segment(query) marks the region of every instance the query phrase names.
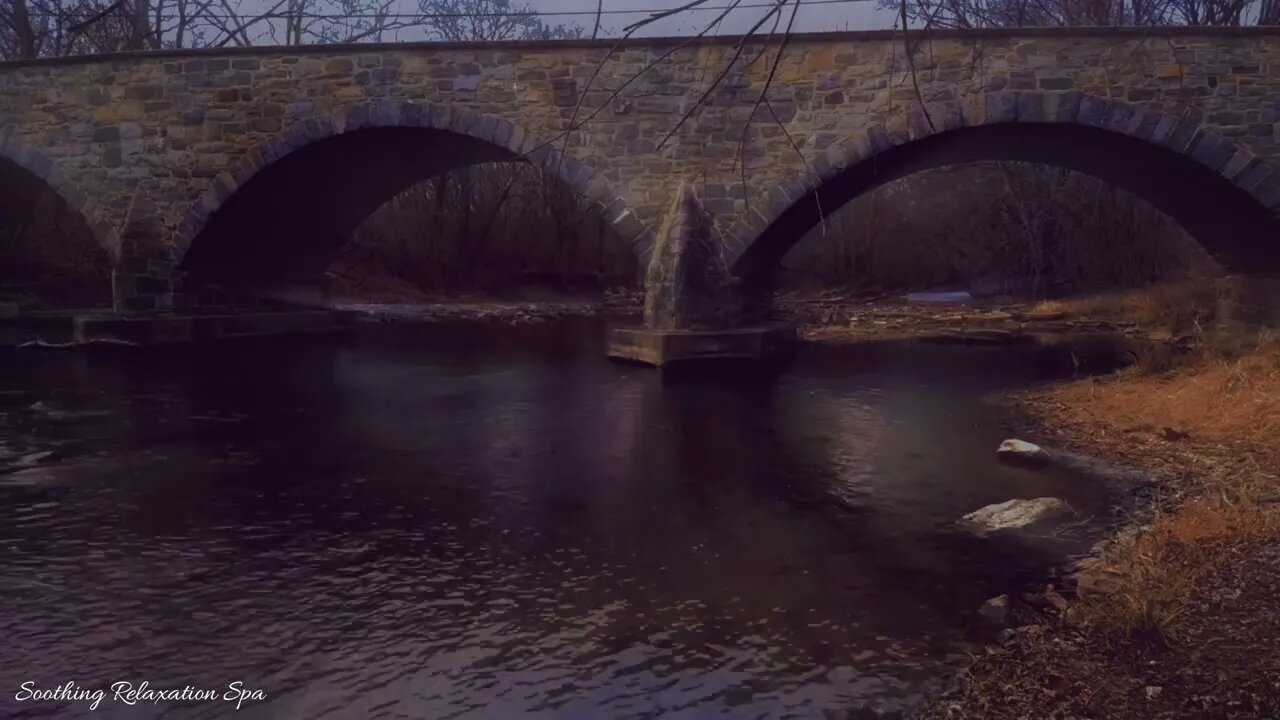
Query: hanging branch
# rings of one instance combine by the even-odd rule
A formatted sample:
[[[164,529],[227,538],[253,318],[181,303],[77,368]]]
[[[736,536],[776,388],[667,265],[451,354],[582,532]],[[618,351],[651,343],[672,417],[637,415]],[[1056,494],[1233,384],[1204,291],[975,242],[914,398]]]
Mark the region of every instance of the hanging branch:
[[[594,82],[599,76],[603,68],[625,42],[636,32],[646,26],[665,18],[705,4],[709,0],[693,0],[676,8],[651,14],[648,18],[643,19],[628,26],[624,29],[624,35],[612,45],[604,58],[597,64],[577,100],[563,136],[563,144],[561,153],[557,163],[557,174],[567,152],[569,136],[575,129],[575,124],[583,103]],[[536,150],[546,146],[545,142]]]
[[[710,85],[699,97],[692,107],[683,114],[676,124],[662,139],[656,146],[654,150],[660,150],[681,128],[705,102],[712,92],[716,90],[741,56],[745,48],[745,44],[758,29],[772,16],[780,10],[787,0],[778,0],[777,4],[763,17],[759,20],[735,43],[733,55]],[[736,7],[742,0],[736,0],[730,7]]]
[[[728,7],[714,20],[695,35],[687,38],[650,62],[638,72],[628,78],[585,118],[580,122],[575,121],[591,84],[609,58],[630,35],[625,36],[612,47],[609,54],[600,63],[575,104],[574,112],[566,129],[515,159],[525,160],[534,153],[563,139],[564,143],[558,163],[557,172],[567,150],[569,135],[584,126],[607,107],[629,86],[653,68],[677,52],[687,47],[702,37],[723,20],[731,10],[743,0],[737,0],[734,4]],[[634,32],[637,28],[629,29],[629,33]]]
[[[913,57],[914,51],[910,43],[906,0],[901,0],[900,5],[904,48],[912,82],[919,106],[932,132],[936,132],[936,127],[925,104],[919,84]],[[929,26],[926,24],[926,31]]]
[[[749,209],[749,195],[747,191],[745,167],[745,146],[750,127],[755,115],[770,89],[789,41],[800,4],[800,0],[796,0],[777,52],[763,87],[753,104],[752,108],[743,128],[738,147],[738,152],[744,201]],[[776,22],[774,28],[770,34],[771,38],[777,26]],[[782,17],[779,12],[778,21]],[[761,55],[766,51],[762,49]]]

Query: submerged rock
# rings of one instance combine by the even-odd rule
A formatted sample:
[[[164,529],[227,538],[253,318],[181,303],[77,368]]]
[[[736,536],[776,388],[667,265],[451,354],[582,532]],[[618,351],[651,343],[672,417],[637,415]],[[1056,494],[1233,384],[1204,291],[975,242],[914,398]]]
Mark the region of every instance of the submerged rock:
[[[1074,513],[1070,505],[1059,498],[1044,497],[1032,499],[1016,499],[987,506],[966,515],[958,523],[978,536],[1001,530],[1021,528],[1043,520]]]
[[[1008,463],[1038,466],[1047,464],[1050,458],[1049,453],[1043,448],[1032,443],[1017,439],[1005,439],[997,449],[997,458]]]
[[[984,620],[992,625],[1003,626],[1006,624],[1010,607],[1010,599],[1007,594],[1003,594],[988,600],[978,609],[978,615]]]

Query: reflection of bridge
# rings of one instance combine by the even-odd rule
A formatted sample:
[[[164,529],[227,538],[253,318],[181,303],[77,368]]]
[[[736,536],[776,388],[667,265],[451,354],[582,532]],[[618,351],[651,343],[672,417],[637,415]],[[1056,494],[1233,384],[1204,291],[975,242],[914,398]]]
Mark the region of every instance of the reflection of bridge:
[[[120,308],[147,309],[194,302],[196,278],[229,283],[303,271],[321,264],[369,212],[406,186],[451,168],[526,154],[605,207],[618,237],[647,262],[677,181],[689,179],[717,223],[724,264],[746,290],[763,289],[780,256],[827,210],[869,188],[930,166],[980,159],[1031,160],[1079,169],[1125,187],[1169,213],[1230,269],[1271,272],[1280,269],[1280,29],[1116,29],[938,32],[910,41],[915,53],[908,64],[901,34],[878,32],[798,36],[792,41],[767,94],[767,104],[755,107],[771,63],[740,61],[661,150],[654,147],[700,99],[704,88],[736,51],[731,37],[679,49],[680,40],[635,40],[611,58],[588,91],[588,81],[609,43],[570,41],[533,44],[349,46],[165,52],[0,65],[0,155],[54,188],[85,218],[116,260],[116,293]],[[551,147],[575,115],[590,122]],[[761,45],[753,41],[742,57],[753,58]],[[749,120],[740,170],[739,141]],[[625,81],[670,52],[632,83]]]

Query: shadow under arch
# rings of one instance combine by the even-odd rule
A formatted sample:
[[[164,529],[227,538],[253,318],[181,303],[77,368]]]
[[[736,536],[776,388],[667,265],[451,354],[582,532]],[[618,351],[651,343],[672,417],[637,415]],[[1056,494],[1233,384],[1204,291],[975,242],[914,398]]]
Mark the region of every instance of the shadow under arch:
[[[98,203],[73,183],[49,157],[34,147],[21,140],[12,126],[0,126],[0,161],[10,162],[56,193],[69,212],[76,214],[81,218],[96,242],[114,262],[120,257],[120,240],[112,224],[105,219]]]
[[[767,289],[784,254],[821,220],[821,215],[877,187],[924,170],[977,161],[1023,161],[1071,169],[1111,183],[1148,202],[1175,220],[1230,273],[1280,276],[1280,175],[1249,149],[1203,129],[1196,113],[1177,117],[1156,109],[1075,94],[1025,92],[987,94],[983,116],[976,118],[972,107],[953,102],[930,105],[930,118],[915,108],[908,118],[909,129],[893,134],[877,124],[861,136],[833,146],[806,173],[770,191],[767,207],[732,226],[728,234],[739,251],[731,260],[734,272],[751,288]]]
[[[113,271],[120,248],[108,223],[96,221],[96,205],[70,183],[49,158],[0,129],[0,292],[5,296],[0,299],[41,309],[100,307],[111,306],[113,299]]]
[[[366,217],[388,200],[414,184],[459,167],[484,163],[523,160],[555,172],[564,184],[600,208],[614,238],[627,244],[642,268],[648,264],[648,229],[592,168],[503,119],[448,105],[384,102],[345,107],[326,118],[305,120],[250,150],[231,169],[220,174],[181,223],[175,236],[180,270],[188,277],[238,284],[320,272]]]

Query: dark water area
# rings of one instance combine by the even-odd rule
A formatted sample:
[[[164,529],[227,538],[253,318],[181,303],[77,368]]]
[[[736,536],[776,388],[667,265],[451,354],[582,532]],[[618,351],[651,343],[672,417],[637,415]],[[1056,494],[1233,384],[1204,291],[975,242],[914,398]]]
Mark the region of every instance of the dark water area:
[[[0,361],[0,717],[351,718],[838,718],[850,710],[904,712],[939,685],[967,649],[978,604],[1043,572],[1046,557],[1017,543],[966,538],[948,527],[966,512],[1014,497],[1060,496],[1088,515],[1106,508],[1107,492],[1091,478],[1000,465],[993,450],[1009,432],[985,395],[1043,380],[1048,372],[1034,348],[933,347],[907,344],[803,348],[793,366],[773,383],[664,382],[656,371],[607,363],[597,321],[517,326],[475,324],[370,326],[353,337],[244,341],[195,350],[82,354],[10,351]],[[219,701],[121,703],[109,689],[118,682],[218,691]],[[28,681],[36,690],[74,685],[108,692],[101,704],[14,699]],[[241,705],[221,699],[233,681],[266,697]]]

